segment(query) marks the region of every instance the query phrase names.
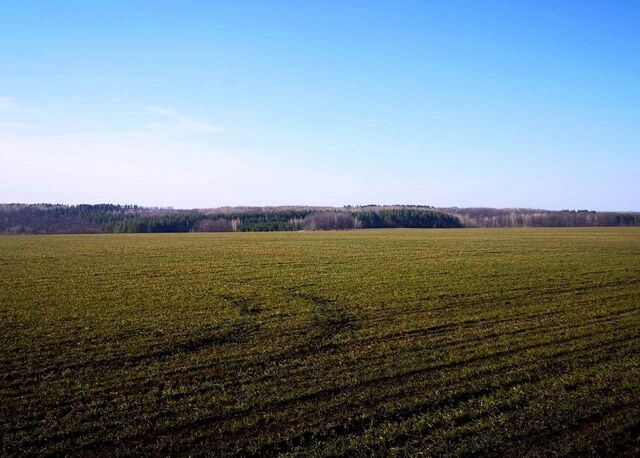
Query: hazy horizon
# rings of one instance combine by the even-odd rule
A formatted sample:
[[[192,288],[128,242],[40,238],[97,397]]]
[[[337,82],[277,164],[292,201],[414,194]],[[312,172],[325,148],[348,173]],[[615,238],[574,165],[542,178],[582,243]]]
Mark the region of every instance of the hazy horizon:
[[[195,2],[185,6],[162,2],[24,2],[0,5],[0,202],[49,203],[114,203],[181,208],[236,206],[409,204],[454,207],[581,209],[605,211],[640,211],[640,125],[640,4],[632,2],[364,2],[304,4],[289,2]]]
[[[194,207],[178,207],[170,205],[144,205],[133,202],[77,202],[73,203],[59,202],[0,202],[0,205],[60,205],[65,206],[88,205],[102,205],[137,206],[140,208],[182,210],[210,210],[230,208],[301,208],[305,207],[310,208],[334,208],[336,209],[353,207],[371,207],[375,206],[382,207],[428,207],[436,209],[452,209],[457,208],[461,210],[468,209],[512,210],[530,210],[549,211],[553,212],[560,211],[570,211],[574,212],[585,211],[589,211],[619,213],[639,213],[639,210],[611,209],[597,210],[589,208],[579,208],[575,207],[559,208],[525,207],[498,207],[476,206],[467,206],[463,207],[458,205],[444,206],[440,206],[418,203],[378,203],[356,204],[332,205],[291,204],[259,205],[244,204],[232,205],[225,205]]]

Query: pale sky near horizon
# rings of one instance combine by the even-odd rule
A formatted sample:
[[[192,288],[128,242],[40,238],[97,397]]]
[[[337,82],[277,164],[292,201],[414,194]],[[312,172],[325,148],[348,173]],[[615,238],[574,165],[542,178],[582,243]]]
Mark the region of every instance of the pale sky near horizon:
[[[640,210],[640,0],[614,1],[330,1],[308,2],[281,1],[185,2],[151,1],[25,1],[0,3],[0,202],[99,203],[104,202],[188,208],[230,205],[272,205],[419,204],[439,206],[529,207],[555,209]]]

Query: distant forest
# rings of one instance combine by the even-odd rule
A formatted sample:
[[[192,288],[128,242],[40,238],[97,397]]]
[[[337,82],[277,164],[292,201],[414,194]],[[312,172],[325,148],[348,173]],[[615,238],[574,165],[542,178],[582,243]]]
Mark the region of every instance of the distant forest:
[[[524,209],[462,208],[435,208],[427,206],[406,206],[402,205],[382,206],[377,205],[336,207],[230,207],[212,209],[178,210],[167,208],[149,208],[132,205],[99,204],[95,205],[19,204],[0,204],[0,233],[7,234],[114,233],[187,232],[278,231],[317,230],[339,230],[363,228],[450,228],[473,227],[563,227],[598,226],[640,226],[640,212],[599,212],[584,210],[571,210],[555,211]]]

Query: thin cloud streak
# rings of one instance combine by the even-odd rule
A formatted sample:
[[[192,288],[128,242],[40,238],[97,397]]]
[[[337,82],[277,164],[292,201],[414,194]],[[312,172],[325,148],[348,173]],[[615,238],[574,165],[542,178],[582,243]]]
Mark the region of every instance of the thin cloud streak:
[[[218,133],[225,132],[227,129],[222,126],[181,114],[173,110],[162,107],[153,106],[149,107],[149,111],[166,119],[174,123],[182,130],[195,133]]]
[[[16,108],[16,103],[14,99],[10,97],[2,96],[0,96],[0,110],[12,110]]]

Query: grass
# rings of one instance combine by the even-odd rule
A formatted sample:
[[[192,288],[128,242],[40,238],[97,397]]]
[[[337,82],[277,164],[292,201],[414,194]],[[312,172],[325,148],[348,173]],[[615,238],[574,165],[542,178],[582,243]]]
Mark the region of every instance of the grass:
[[[640,454],[640,229],[390,230],[308,233],[45,236],[0,237],[0,418],[2,455],[351,455],[498,455],[519,456]]]

